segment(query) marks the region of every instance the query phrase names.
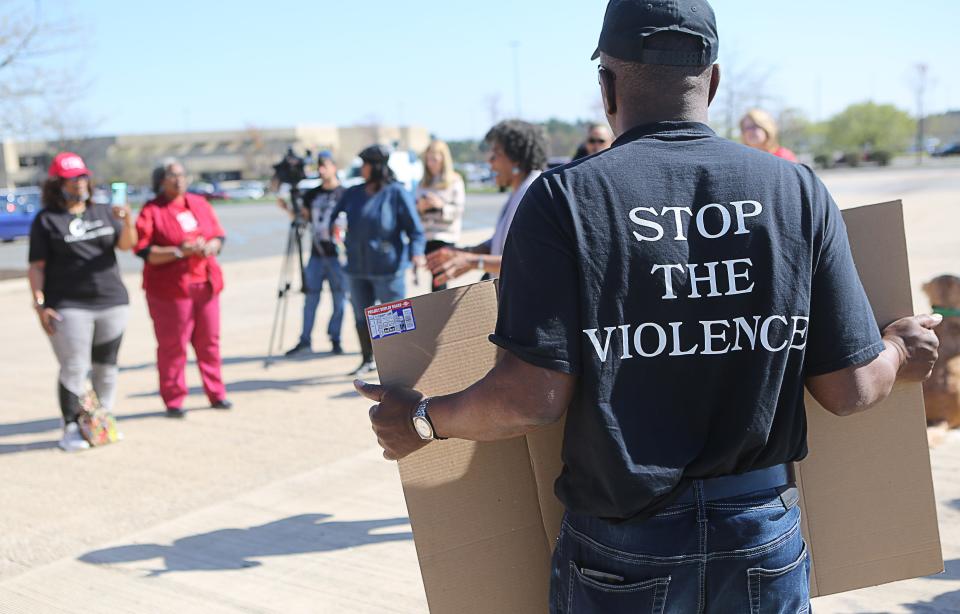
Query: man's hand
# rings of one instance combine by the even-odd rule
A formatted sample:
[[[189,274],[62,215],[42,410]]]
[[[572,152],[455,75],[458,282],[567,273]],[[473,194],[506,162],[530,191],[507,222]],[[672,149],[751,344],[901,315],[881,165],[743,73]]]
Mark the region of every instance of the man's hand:
[[[470,253],[450,248],[443,248],[433,252],[427,256],[427,264],[435,278],[434,283],[439,286],[452,280],[475,268],[476,264]]]
[[[897,378],[912,381],[924,381],[931,375],[933,367],[938,357],[939,340],[932,329],[939,325],[942,321],[942,315],[924,315],[902,318],[889,325],[883,332],[883,338],[892,344],[899,352],[901,359],[901,364]]]
[[[400,387],[385,387],[356,380],[354,384],[357,392],[366,398],[376,402],[369,410],[370,419],[379,444],[384,450],[383,456],[388,460],[399,460],[425,446],[429,441],[421,439],[414,428],[412,420],[413,413],[423,395],[414,390]]]

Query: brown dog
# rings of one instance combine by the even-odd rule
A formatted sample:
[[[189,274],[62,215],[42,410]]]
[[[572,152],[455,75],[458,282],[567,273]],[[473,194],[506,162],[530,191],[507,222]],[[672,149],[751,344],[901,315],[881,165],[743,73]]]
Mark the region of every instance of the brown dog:
[[[928,438],[931,444],[940,443],[947,428],[955,428],[960,426],[960,277],[949,275],[940,275],[922,286],[929,299],[934,312],[944,316],[943,322],[934,329],[940,340],[939,357],[931,376],[923,385],[927,422],[929,427]]]

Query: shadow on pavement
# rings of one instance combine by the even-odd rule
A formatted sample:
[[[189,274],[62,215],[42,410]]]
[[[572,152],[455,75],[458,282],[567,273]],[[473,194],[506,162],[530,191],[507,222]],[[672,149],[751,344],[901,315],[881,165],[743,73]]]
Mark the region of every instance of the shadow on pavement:
[[[8,424],[0,424],[0,437],[4,437],[20,435],[38,434],[52,432],[56,433],[56,439],[49,441],[45,441],[15,444],[0,444],[0,455],[56,448],[62,426],[62,420],[58,418],[47,419]],[[115,416],[120,424],[126,421],[151,418],[165,418],[165,411],[157,411],[132,414],[123,414]],[[194,409],[187,407],[187,411],[194,411],[213,410],[207,407],[202,407]]]
[[[960,559],[951,559],[944,562],[945,571],[943,573],[931,576],[928,576],[928,579],[937,580],[960,580]]]
[[[942,594],[935,597],[929,601],[919,601],[909,604],[905,604],[904,607],[911,612],[926,614],[951,614],[960,611],[960,590]]]
[[[149,571],[148,578],[172,572],[234,570],[261,566],[261,562],[253,559],[270,556],[278,556],[330,551],[372,544],[413,539],[410,531],[373,533],[378,530],[406,526],[409,522],[407,518],[360,521],[328,521],[330,514],[303,514],[244,529],[225,529],[179,538],[170,545],[150,544],[134,544],[103,549],[84,554],[78,560],[92,564],[105,565],[143,561],[158,558],[163,558],[163,567]]]
[[[324,376],[288,379],[289,380],[275,379],[259,379],[234,381],[226,383],[228,394],[269,390],[293,392],[298,388],[333,385],[341,385],[351,382],[352,378],[346,375],[337,375],[335,376]],[[138,398],[159,397],[159,392],[157,390],[127,395],[131,398]],[[195,386],[188,389],[188,395],[203,395],[203,388]]]
[[[36,442],[20,444],[0,444],[0,455],[11,454],[39,450],[53,449],[58,447],[58,441],[43,441],[41,442]]]
[[[315,352],[297,355],[292,357],[286,357],[281,354],[271,356],[271,366],[288,362],[304,362],[335,356],[330,352]],[[267,360],[267,355],[259,355],[255,356],[244,356],[222,357],[222,365],[232,365],[252,363],[263,363]],[[150,369],[156,369],[156,361],[150,361],[141,363],[120,365],[118,371],[122,373]],[[187,362],[188,366],[196,366],[196,360],[192,359]]]

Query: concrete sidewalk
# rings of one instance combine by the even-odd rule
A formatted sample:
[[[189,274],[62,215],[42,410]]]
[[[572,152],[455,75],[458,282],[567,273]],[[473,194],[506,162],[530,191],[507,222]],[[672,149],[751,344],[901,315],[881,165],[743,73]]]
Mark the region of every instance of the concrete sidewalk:
[[[316,355],[263,367],[274,307],[279,258],[226,264],[227,289],[222,298],[224,371],[235,410],[223,413],[207,408],[193,363],[187,369],[192,392],[185,421],[166,420],[157,392],[153,334],[137,276],[126,278],[132,299],[130,325],[120,354],[122,369],[117,410],[126,439],[118,444],[69,456],[56,448],[60,428],[55,390],[57,363],[31,309],[25,280],[0,282],[0,311],[4,316],[0,370],[0,511],[0,613],[129,612],[425,613],[427,609],[395,465],[382,460],[367,419],[367,404],[354,394],[348,374],[360,361],[349,315],[343,329],[348,356]],[[815,600],[816,613],[960,612],[960,438],[954,437],[932,453],[947,573],[935,578],[914,580]],[[914,287],[935,274],[958,269],[960,249],[952,230],[960,226],[960,198],[954,190],[919,188],[907,208]],[[841,205],[889,199],[889,194],[859,185],[835,189]],[[291,297],[285,348],[293,344],[300,325],[300,296]],[[326,349],[322,332],[330,306],[325,294],[314,345]],[[928,307],[918,293],[918,310]]]
[[[60,431],[55,389],[57,367],[50,348],[29,307],[25,280],[0,283],[0,311],[6,315],[1,376],[4,392],[0,430],[0,612],[426,612],[426,604],[395,465],[383,460],[369,425],[367,403],[354,394],[348,372],[360,363],[351,316],[344,325],[345,357],[320,354],[263,367],[274,310],[279,258],[226,264],[227,289],[222,297],[224,374],[235,409],[229,412],[208,409],[194,364],[188,365],[188,418],[179,422],[165,418],[157,390],[152,329],[136,275],[125,277],[132,298],[130,323],[121,351],[120,389],[116,411],[126,439],[118,444],[68,456],[55,447]],[[299,331],[301,296],[291,296],[285,347],[292,346]],[[331,308],[325,295],[314,347],[326,350],[325,323]]]

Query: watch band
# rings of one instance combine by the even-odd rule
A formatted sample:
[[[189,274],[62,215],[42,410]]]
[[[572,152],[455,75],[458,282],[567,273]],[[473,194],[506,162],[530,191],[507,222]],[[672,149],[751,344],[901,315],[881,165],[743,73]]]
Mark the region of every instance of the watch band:
[[[445,440],[448,438],[439,436],[427,410],[428,406],[433,397],[424,397],[418,404],[414,411],[414,416],[422,416],[430,425],[434,440]]]
[[[484,260],[483,256],[479,256],[477,260],[477,269],[483,271],[484,269]]]

